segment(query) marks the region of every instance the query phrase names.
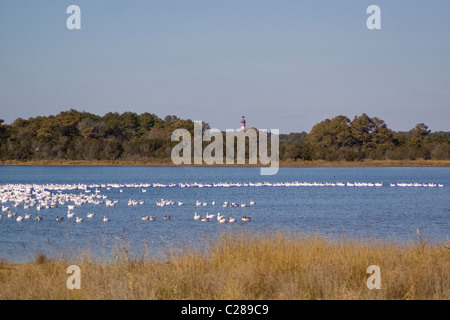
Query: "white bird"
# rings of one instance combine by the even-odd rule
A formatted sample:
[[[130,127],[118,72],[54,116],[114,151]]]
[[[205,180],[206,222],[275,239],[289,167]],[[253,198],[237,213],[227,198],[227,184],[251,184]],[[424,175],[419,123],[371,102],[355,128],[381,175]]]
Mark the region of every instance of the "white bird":
[[[95,215],[95,213],[88,213],[87,216],[89,218],[93,218]]]
[[[210,214],[206,213],[206,217],[207,219],[211,219],[216,215],[214,214]]]
[[[199,214],[198,215],[196,211],[194,214],[194,220],[199,220],[201,217]]]
[[[25,213],[24,219],[25,218],[27,221],[31,216],[31,214]]]
[[[17,223],[18,222],[22,221],[23,217],[22,216],[18,216],[16,219]]]
[[[221,216],[219,220],[218,218],[218,222],[221,223],[225,223],[227,221],[225,217],[223,216]]]
[[[110,219],[106,216],[103,217],[103,222],[108,222],[109,220]]]
[[[72,212],[72,214],[69,210],[67,213],[67,217],[70,218],[74,217],[75,213],[76,212]]]
[[[143,214],[141,220],[144,221],[149,219],[149,217],[144,215]]]
[[[250,205],[254,205],[255,203],[255,201],[251,200],[250,203]]]
[[[227,218],[227,220],[230,224],[231,223],[235,222],[235,218],[231,217]]]
[[[83,220],[84,219],[80,217],[76,217],[76,223],[81,223]]]

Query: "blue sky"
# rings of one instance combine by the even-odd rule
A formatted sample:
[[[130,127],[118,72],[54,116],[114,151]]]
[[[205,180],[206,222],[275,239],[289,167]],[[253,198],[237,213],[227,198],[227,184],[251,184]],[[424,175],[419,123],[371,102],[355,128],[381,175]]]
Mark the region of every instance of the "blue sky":
[[[173,114],[183,118],[208,122],[211,126],[222,130],[238,127],[242,115],[246,116],[248,125],[263,129],[279,129],[281,133],[308,131],[318,122],[341,114],[352,118],[363,113],[381,118],[394,130],[409,130],[422,121],[434,131],[450,131],[450,2],[437,0],[427,1],[377,1],[345,0],[341,1],[259,0],[181,0],[113,1],[109,0],[33,1],[16,0],[0,2],[0,117],[9,123],[19,117],[25,118],[54,114],[72,108],[101,115],[111,111],[151,112],[161,117]],[[381,7],[381,30],[368,30],[366,8],[373,3]],[[81,30],[68,30],[66,9],[71,3],[81,7]]]

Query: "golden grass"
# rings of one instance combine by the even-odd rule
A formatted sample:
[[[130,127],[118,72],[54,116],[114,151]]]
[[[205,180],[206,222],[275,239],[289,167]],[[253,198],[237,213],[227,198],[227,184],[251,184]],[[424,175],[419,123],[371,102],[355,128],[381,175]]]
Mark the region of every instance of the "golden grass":
[[[238,300],[255,299],[277,300],[312,299],[421,299],[446,300],[450,298],[450,249],[444,244],[428,244],[423,241],[413,244],[402,245],[389,242],[341,239],[332,241],[320,236],[287,235],[279,233],[265,234],[244,234],[236,235],[224,234],[201,250],[185,248],[180,252],[171,252],[166,260],[162,261],[144,255],[134,256],[129,254],[126,247],[119,249],[112,261],[96,262],[88,256],[74,260],[59,259],[51,260],[40,254],[32,263],[18,264],[0,261],[0,299],[158,299],[169,300],[192,299]],[[69,290],[65,284],[69,276],[66,272],[68,265],[78,265],[81,270],[81,289]],[[378,265],[381,270],[381,289],[369,290],[365,284],[369,275],[366,271],[369,265]]]
[[[362,161],[326,161],[322,160],[306,161],[282,161],[279,166],[296,167],[309,167],[307,166],[316,167],[450,167],[450,160],[426,160],[422,159],[410,160],[371,160],[367,159]]]
[[[309,161],[297,160],[299,161],[292,160],[280,161],[279,166],[282,167],[450,167],[450,160],[431,160],[417,159],[415,160],[374,160],[352,161],[329,161],[319,160]],[[0,165],[38,165],[43,166],[50,165],[71,166],[69,165],[88,166],[175,166],[170,159],[149,159],[145,160],[46,160],[26,161],[8,160],[0,161]],[[247,164],[239,165],[235,164],[209,165],[204,164],[202,165],[183,165],[186,166],[230,166],[228,167],[238,166],[242,167],[261,166],[260,164],[253,165]]]

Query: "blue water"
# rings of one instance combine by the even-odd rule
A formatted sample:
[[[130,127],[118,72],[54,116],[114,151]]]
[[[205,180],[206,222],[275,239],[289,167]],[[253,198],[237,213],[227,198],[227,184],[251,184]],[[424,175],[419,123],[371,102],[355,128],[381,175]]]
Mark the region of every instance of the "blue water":
[[[259,176],[259,168],[231,167],[158,167],[72,166],[0,166],[0,187],[4,188],[8,184],[45,186],[50,184],[61,185],[86,185],[88,190],[46,190],[50,194],[67,193],[87,196],[92,194],[106,197],[101,204],[83,204],[72,209],[76,216],[84,218],[82,223],[76,223],[74,218],[66,218],[69,202],[54,208],[37,210],[36,206],[25,209],[22,202],[16,208],[13,201],[2,203],[15,217],[7,219],[7,211],[1,212],[0,229],[0,258],[16,262],[24,262],[33,259],[38,251],[51,256],[63,255],[69,257],[82,251],[96,257],[109,259],[116,253],[118,247],[126,247],[132,254],[164,257],[172,250],[188,246],[200,246],[215,239],[221,232],[258,232],[281,231],[289,233],[320,234],[326,237],[352,237],[385,240],[406,243],[418,241],[417,228],[427,241],[446,241],[449,234],[450,198],[450,168],[281,168],[275,176]],[[382,187],[368,186],[282,186],[180,187],[179,183],[198,184],[233,183],[297,182],[311,183],[383,183]],[[204,216],[208,213],[218,213],[236,218],[236,222],[220,224],[215,217],[208,222],[201,222],[193,219],[194,211]],[[434,187],[397,186],[397,183],[434,183]],[[163,199],[175,201],[172,206],[158,207],[155,202]],[[246,207],[222,207],[223,202],[247,203]],[[26,213],[32,214],[30,219],[17,222],[15,218]],[[114,207],[105,206],[105,199],[119,201]],[[142,221],[142,215],[156,216],[156,221]],[[128,199],[145,202],[129,207]],[[251,222],[240,222],[242,215],[251,216]],[[125,184],[150,184],[150,187],[129,186]],[[85,216],[90,211],[96,215],[91,220]],[[208,206],[196,206],[196,201],[206,202]],[[55,216],[64,216],[64,221],[58,223]],[[43,216],[43,221],[33,221],[37,215]],[[109,222],[102,222],[104,214],[110,218]],[[163,184],[167,187],[153,187],[153,183]],[[122,184],[121,188],[114,188],[109,184]],[[165,214],[171,216],[170,220],[162,219]],[[249,206],[250,199],[255,201],[255,205]],[[177,205],[178,201],[184,202],[182,206]]]

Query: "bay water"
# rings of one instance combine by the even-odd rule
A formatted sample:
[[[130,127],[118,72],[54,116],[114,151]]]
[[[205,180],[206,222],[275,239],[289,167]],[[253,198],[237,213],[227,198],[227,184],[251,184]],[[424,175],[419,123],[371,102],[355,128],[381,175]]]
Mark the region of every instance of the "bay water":
[[[260,233],[281,232],[288,234],[318,234],[328,238],[340,237],[408,243],[418,241],[417,228],[427,242],[446,242],[449,235],[450,199],[450,168],[398,167],[345,167],[282,167],[275,176],[261,176],[259,168],[251,167],[106,166],[0,166],[0,194],[2,201],[0,228],[0,259],[16,262],[31,261],[39,252],[51,257],[61,256],[70,257],[84,252],[100,259],[110,259],[122,249],[133,255],[148,255],[165,258],[174,250],[203,246],[215,240],[221,233],[256,232]],[[194,220],[195,213],[200,216],[215,215],[208,221]],[[217,219],[218,214],[237,221],[220,223]],[[142,220],[143,215],[156,217],[154,221]],[[249,217],[251,221],[241,222],[243,216]],[[68,212],[75,213],[73,218],[66,217]],[[37,216],[42,217],[42,221],[34,221]],[[56,221],[56,217],[63,217],[63,221]],[[76,217],[84,219],[79,224]],[[91,219],[87,213],[95,213]],[[103,221],[104,216],[109,218],[108,222]],[[19,216],[24,218],[17,222]]]

